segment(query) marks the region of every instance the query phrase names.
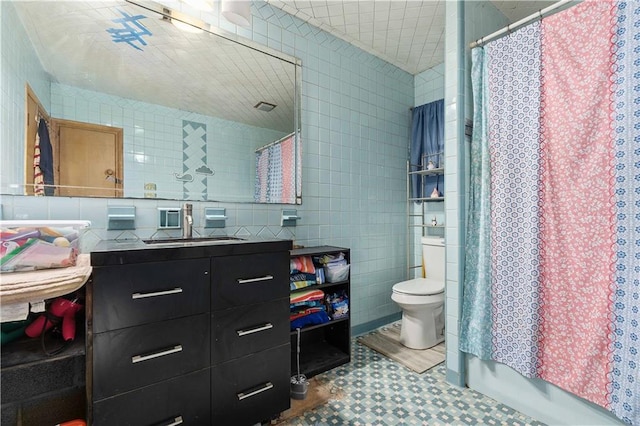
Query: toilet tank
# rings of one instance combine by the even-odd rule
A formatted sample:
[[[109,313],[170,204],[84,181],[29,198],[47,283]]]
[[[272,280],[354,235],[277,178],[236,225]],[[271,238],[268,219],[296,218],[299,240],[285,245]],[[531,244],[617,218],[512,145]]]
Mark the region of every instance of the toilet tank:
[[[423,259],[423,263],[426,273],[427,278],[444,282],[445,278],[445,250],[444,239],[440,237],[423,237],[421,239]]]

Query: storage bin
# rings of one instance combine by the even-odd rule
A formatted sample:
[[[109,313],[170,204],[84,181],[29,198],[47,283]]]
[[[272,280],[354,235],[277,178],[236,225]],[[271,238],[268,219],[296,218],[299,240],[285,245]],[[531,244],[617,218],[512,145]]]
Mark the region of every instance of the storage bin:
[[[345,265],[325,266],[324,269],[326,281],[330,283],[333,283],[347,280],[349,276],[349,270],[350,264]]]
[[[81,241],[83,230],[91,226],[89,221],[26,221],[0,221],[0,272],[4,273],[74,266],[77,256],[81,250]]]

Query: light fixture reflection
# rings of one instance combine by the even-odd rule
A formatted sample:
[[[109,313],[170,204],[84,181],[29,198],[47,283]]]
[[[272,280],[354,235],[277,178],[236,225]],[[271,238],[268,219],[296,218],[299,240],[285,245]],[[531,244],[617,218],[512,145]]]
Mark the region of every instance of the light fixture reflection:
[[[171,19],[171,23],[177,28],[183,31],[193,33],[201,33],[204,31],[203,30],[194,26],[181,21],[179,21],[175,19]]]
[[[182,0],[184,3],[192,7],[197,10],[208,12],[214,11],[213,10],[212,0]]]
[[[194,23],[186,23],[194,20],[186,15],[173,11],[167,8],[163,8],[163,16],[162,20],[169,22],[177,28],[183,31],[191,33],[202,33],[201,25]]]
[[[239,26],[247,28],[251,26],[251,9],[250,11],[251,0],[221,0],[221,14],[230,22]]]

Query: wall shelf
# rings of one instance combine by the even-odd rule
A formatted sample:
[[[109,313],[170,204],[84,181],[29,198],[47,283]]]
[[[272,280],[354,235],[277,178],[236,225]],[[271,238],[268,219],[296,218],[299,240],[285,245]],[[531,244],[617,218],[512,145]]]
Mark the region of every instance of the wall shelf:
[[[349,316],[332,320],[326,323],[306,326],[300,329],[300,372],[309,378],[326,371],[349,362],[351,358],[351,332],[350,317],[351,309],[350,274],[348,279],[338,282],[315,285],[299,289],[291,290],[291,294],[309,290],[322,290],[326,293],[332,293],[344,290],[349,300]],[[351,264],[349,249],[331,246],[312,247],[295,249],[290,252],[291,257],[309,256],[313,258],[327,254],[333,254],[344,253],[347,262]],[[296,365],[297,330],[292,330],[290,334],[292,367]],[[317,269],[320,266],[314,263]]]

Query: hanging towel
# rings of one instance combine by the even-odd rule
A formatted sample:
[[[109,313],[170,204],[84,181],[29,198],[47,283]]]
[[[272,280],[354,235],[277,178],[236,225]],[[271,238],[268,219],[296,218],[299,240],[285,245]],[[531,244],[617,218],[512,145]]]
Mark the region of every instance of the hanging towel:
[[[37,132],[35,136],[34,153],[33,161],[34,175],[34,196],[44,196],[44,180],[43,173],[40,167],[41,154],[40,149],[40,137]]]
[[[40,157],[39,158],[39,169],[41,170],[44,187],[44,195],[49,196],[54,196],[54,175],[53,152],[49,136],[49,132],[47,124],[43,117],[39,120],[38,135],[39,140],[37,144],[39,148]]]

